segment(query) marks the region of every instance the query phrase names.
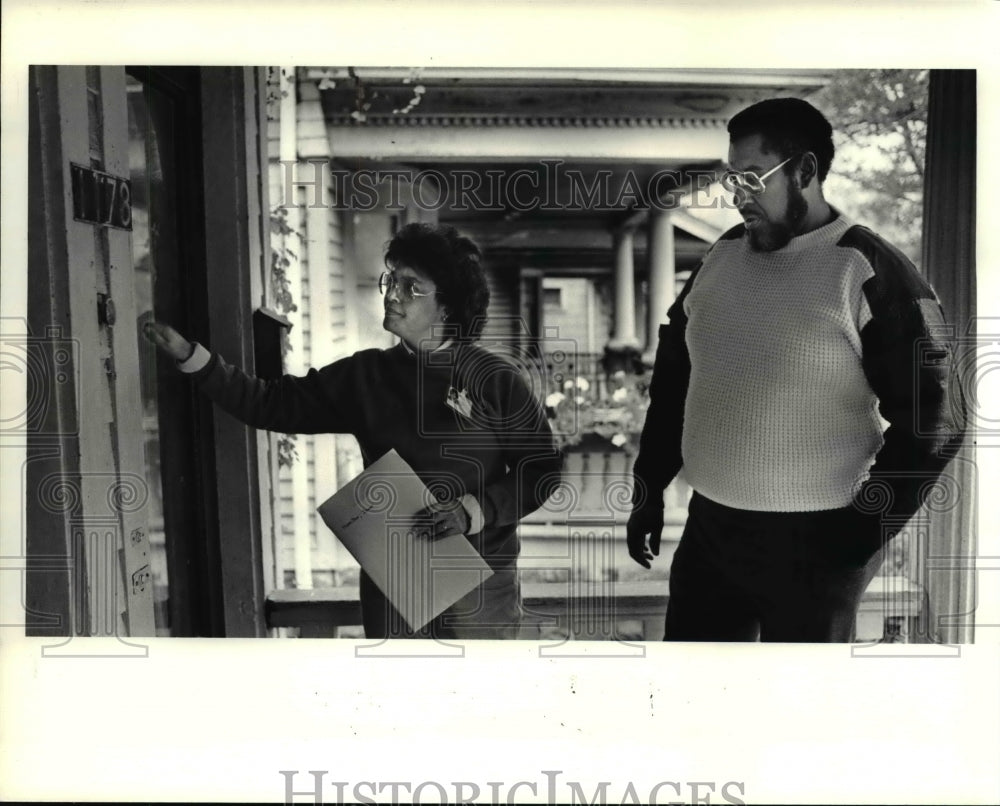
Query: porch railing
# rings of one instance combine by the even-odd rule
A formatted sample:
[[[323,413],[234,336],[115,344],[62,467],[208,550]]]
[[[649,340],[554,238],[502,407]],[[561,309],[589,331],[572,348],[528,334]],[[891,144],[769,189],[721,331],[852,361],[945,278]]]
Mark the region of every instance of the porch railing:
[[[607,583],[538,582],[522,584],[522,594],[525,617],[520,638],[530,640],[611,640],[626,641],[661,640],[667,601],[667,584],[663,579],[631,582]],[[298,638],[330,637],[363,638],[358,587],[352,587],[275,591],[267,598],[266,619],[269,628],[291,629]],[[919,633],[921,619],[925,617],[925,592],[918,585],[898,577],[876,577],[863,596],[857,620],[857,641],[862,642],[900,642]]]
[[[546,394],[557,391],[563,391],[565,381],[584,378],[593,388],[603,394],[606,390],[606,375],[602,362],[604,356],[600,353],[574,353],[558,351],[554,352],[546,352],[543,359],[547,383]]]

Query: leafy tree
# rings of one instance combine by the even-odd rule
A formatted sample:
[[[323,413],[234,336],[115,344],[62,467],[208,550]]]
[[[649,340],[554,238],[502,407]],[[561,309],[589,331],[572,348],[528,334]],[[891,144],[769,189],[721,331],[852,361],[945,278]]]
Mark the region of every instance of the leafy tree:
[[[833,123],[837,151],[825,189],[832,203],[857,222],[868,225],[903,251],[919,266],[921,246],[921,228],[927,121],[928,70],[873,69],[838,71],[829,84],[810,99]]]

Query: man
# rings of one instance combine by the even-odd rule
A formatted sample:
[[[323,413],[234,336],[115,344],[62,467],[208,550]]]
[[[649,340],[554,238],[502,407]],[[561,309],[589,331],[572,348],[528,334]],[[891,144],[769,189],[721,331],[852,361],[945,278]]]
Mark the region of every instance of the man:
[[[822,187],[833,157],[832,128],[822,114],[802,99],[768,99],[742,111],[730,121],[729,169],[723,180],[745,221],[715,242],[669,311],[669,324],[661,326],[647,413],[634,470],[635,490],[627,534],[630,556],[646,568],[658,553],[663,521],[662,492],[682,467],[693,492],[688,519],[671,567],[665,640],[850,641],[861,596],[881,563],[885,542],[915,513],[961,441],[965,415],[960,393],[951,382],[952,355],[942,332],[943,315],[933,290],[901,253],[872,232],[849,221],[825,200]]]

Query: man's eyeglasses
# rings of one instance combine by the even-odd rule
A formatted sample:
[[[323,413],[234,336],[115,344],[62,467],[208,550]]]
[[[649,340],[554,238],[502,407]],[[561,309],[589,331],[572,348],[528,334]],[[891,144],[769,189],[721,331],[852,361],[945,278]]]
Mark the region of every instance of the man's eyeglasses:
[[[402,300],[410,300],[421,297],[433,296],[436,292],[421,292],[416,290],[415,285],[418,281],[414,278],[406,276],[398,277],[392,272],[386,271],[381,274],[379,281],[379,290],[384,295],[390,294],[394,289],[398,289],[399,295]]]
[[[764,181],[795,157],[789,157],[759,177],[754,171],[739,172],[730,170],[723,174],[721,181],[724,187],[732,192],[740,192],[755,196],[763,193],[766,189]]]

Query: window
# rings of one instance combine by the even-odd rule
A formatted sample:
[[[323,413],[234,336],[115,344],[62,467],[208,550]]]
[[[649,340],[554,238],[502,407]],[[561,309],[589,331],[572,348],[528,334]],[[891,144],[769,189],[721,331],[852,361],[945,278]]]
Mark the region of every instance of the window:
[[[551,309],[562,309],[562,288],[558,287],[545,287],[543,291],[544,307]]]

